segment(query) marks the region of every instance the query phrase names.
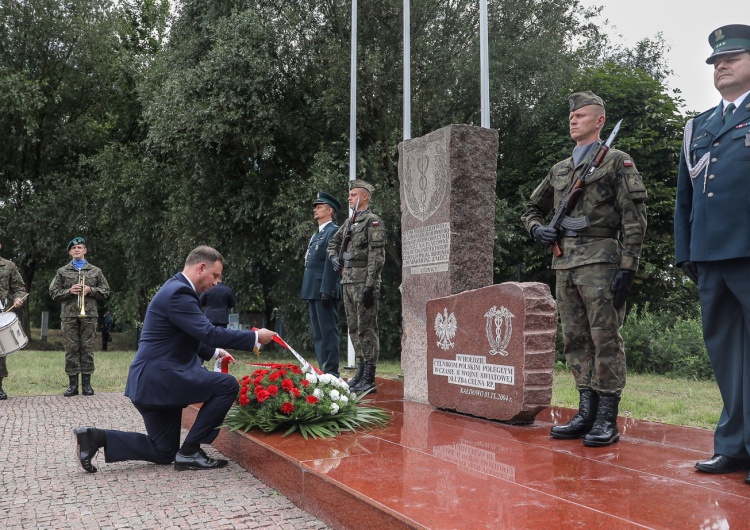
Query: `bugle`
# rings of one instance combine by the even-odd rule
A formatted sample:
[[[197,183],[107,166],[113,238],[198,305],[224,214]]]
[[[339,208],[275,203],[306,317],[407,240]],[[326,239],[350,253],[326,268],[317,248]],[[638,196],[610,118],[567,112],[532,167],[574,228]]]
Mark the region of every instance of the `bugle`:
[[[81,271],[79,271],[79,284],[81,285],[81,289],[78,298],[79,311],[78,318],[86,318],[85,307],[85,274]]]

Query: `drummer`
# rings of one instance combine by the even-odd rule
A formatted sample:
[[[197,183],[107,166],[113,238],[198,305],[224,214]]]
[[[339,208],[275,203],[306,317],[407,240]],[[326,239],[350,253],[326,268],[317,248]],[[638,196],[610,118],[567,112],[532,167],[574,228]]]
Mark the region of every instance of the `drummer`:
[[[25,286],[20,273],[14,263],[0,257],[0,312],[6,311],[11,305],[15,308],[21,307],[26,294]],[[8,398],[2,387],[2,382],[4,378],[8,377],[8,373],[5,356],[0,356],[0,400],[4,400]],[[0,252],[2,249],[2,243],[0,243]]]

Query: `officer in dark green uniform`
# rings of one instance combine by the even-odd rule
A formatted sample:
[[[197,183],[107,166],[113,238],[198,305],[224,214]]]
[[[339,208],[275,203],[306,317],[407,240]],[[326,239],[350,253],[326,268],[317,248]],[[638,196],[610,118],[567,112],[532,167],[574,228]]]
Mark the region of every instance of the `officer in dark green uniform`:
[[[574,231],[569,229],[558,235],[555,228],[544,224],[544,217],[555,208],[601,145],[599,134],[605,122],[604,101],[589,90],[569,96],[569,125],[571,137],[576,143],[572,156],[556,164],[533,193],[522,218],[529,233],[539,244],[550,245],[558,239],[562,250],[562,256],[553,258],[552,268],[556,270],[556,295],[563,332],[565,357],[572,369],[580,397],[579,411],[567,425],[553,427],[550,436],[561,439],[584,438],[584,445],[606,446],[618,441],[617,416],[621,393],[626,381],[625,351],[619,331],[624,319],[626,298],[636,273],[646,228],[646,189],[631,157],[622,151],[610,149],[597,170],[588,177],[582,195],[570,215],[587,219],[585,228]]]
[[[313,217],[318,226],[311,238],[305,256],[305,269],[300,297],[307,302],[311,322],[312,336],[319,367],[323,372],[339,377],[339,301],[341,297],[341,291],[339,275],[328,258],[327,249],[330,241],[339,228],[333,221],[333,217],[341,207],[341,203],[333,196],[324,192],[319,192],[313,203]]]
[[[24,283],[19,271],[13,262],[4,259],[0,256],[0,313],[4,312],[12,306],[15,308],[21,307],[26,294]],[[8,397],[2,387],[2,381],[9,375],[6,362],[6,356],[0,356],[0,400],[4,400]],[[0,251],[2,248],[2,244],[0,244]]]
[[[350,180],[349,186],[348,206],[356,211],[342,226],[332,238],[327,250],[329,258],[335,270],[342,270],[342,278],[343,296],[349,332],[356,355],[356,374],[348,383],[352,392],[361,393],[369,391],[376,392],[375,385],[376,367],[379,355],[379,340],[377,316],[380,290],[381,273],[385,260],[386,233],[383,221],[370,210],[370,201],[375,187],[363,180]],[[346,247],[340,257],[342,243]]]
[[[716,29],[708,38],[713,52],[706,62],[713,65],[714,84],[722,99],[719,105],[687,121],[681,153],[674,215],[675,241],[675,262],[698,286],[705,343],[721,394],[724,406],[715,431],[713,457],[696,463],[697,470],[707,473],[724,473],[750,469],[750,273],[750,180],[750,25],[733,24]],[[750,484],[750,472],[744,480]]]
[[[100,269],[88,263],[85,257],[87,250],[86,241],[81,237],[76,237],[68,243],[68,251],[72,260],[57,271],[49,287],[50,296],[61,304],[61,327],[63,342],[65,349],[65,371],[69,378],[69,385],[63,395],[67,397],[78,395],[78,374],[82,373],[82,394],[88,396],[95,394],[91,385],[91,376],[94,371],[94,342],[98,317],[97,300],[103,300],[108,298],[110,291],[108,283]]]

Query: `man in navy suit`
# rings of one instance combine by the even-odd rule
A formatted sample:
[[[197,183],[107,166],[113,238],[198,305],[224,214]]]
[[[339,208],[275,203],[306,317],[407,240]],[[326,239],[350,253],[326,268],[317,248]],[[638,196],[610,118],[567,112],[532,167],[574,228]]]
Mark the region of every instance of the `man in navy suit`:
[[[220,468],[227,465],[227,461],[208,457],[200,444],[209,444],[218,436],[218,429],[237,396],[239,387],[235,378],[229,374],[207,371],[202,362],[231,356],[224,348],[252,351],[258,344],[267,344],[276,334],[266,329],[251,331],[232,330],[212,325],[199,308],[199,294],[213,287],[223,272],[224,258],[212,247],[198,246],[187,257],[183,271],[167,281],[155,295],[148,307],[137,353],[130,367],[125,392],[143,418],[147,434],[83,427],[74,428],[79,464],[91,474],[97,471],[91,461],[99,449],[103,448],[106,462],[139,460],[162,464],[174,463],[175,470]],[[183,408],[194,403],[203,403],[193,426],[180,447],[181,416]]]
[[[714,67],[714,85],[723,98],[720,104],[690,120],[686,126],[680,161],[675,209],[675,262],[691,280],[697,283],[702,312],[704,340],[724,404],[715,432],[713,457],[696,463],[697,470],[707,473],[727,473],[750,468],[750,327],[750,26],[736,24],[718,28],[708,37],[714,53],[705,61]],[[750,484],[750,472],[744,480]]]
[[[213,325],[221,327],[227,327],[229,320],[229,308],[236,307],[236,300],[231,288],[224,284],[220,277],[218,283],[213,287],[201,294],[199,299],[200,305],[204,310],[206,316]]]
[[[337,225],[333,223],[332,218],[341,207],[340,202],[330,194],[320,191],[313,203],[313,218],[318,224],[318,228],[311,238],[305,257],[305,269],[302,286],[301,299],[306,300],[310,316],[314,346],[319,367],[323,372],[339,377],[339,338],[338,323],[339,319],[340,279],[339,274],[334,270],[326,252],[329,242],[338,229]]]

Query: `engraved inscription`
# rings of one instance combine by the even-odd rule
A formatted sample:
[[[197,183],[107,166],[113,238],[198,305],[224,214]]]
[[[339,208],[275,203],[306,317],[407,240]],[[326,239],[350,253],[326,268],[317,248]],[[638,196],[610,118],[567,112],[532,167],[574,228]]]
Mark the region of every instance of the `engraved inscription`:
[[[496,390],[496,384],[515,385],[515,366],[488,364],[485,356],[467,355],[457,354],[455,360],[433,358],[433,374],[448,377],[448,383],[487,390]],[[510,401],[509,396],[500,397],[488,396],[481,396]]]
[[[447,271],[450,252],[450,223],[440,223],[404,231],[402,235],[402,247],[403,267],[412,267],[411,274],[417,274],[442,271]]]

